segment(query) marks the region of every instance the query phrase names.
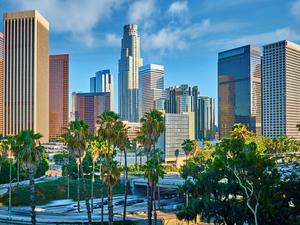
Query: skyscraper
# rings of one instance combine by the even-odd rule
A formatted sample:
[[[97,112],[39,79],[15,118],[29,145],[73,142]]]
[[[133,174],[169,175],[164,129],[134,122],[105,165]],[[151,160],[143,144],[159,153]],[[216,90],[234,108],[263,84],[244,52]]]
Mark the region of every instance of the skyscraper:
[[[300,139],[300,134],[296,126],[300,121],[300,45],[284,40],[279,42],[266,45],[263,48],[263,65],[262,80],[263,84],[262,88],[263,116],[263,135],[271,138],[275,138],[282,134],[298,139]]]
[[[72,95],[72,101],[73,99],[72,105],[73,115],[75,115],[75,119],[78,119],[83,120],[89,125],[90,131],[91,133],[95,133],[96,129],[96,121],[98,116],[105,111],[110,111],[111,106],[110,101],[110,94],[109,92],[103,93],[104,92],[84,93],[77,93],[73,92]]]
[[[0,32],[0,135],[3,135],[3,101],[3,86],[4,68],[4,38],[3,33]]]
[[[121,119],[130,121],[131,122],[138,122],[138,88],[139,86],[138,81],[139,81],[138,77],[139,67],[143,65],[142,59],[140,56],[140,38],[138,32],[138,26],[134,24],[124,25],[124,31],[122,40],[121,53],[121,57],[119,61],[118,89],[119,97],[119,111]]]
[[[261,61],[260,50],[253,46],[248,45],[218,53],[218,115],[220,138],[224,137],[228,135],[235,123],[241,123],[246,125],[251,130],[259,134],[261,133]]]
[[[43,137],[42,141],[48,141],[49,135],[49,68],[48,39],[49,25],[46,19],[37,11],[32,11],[12,12],[4,14],[5,59],[4,86],[4,135],[17,135],[21,130],[29,129],[41,133]]]
[[[155,101],[163,97],[164,91],[164,67],[161,65],[152,64],[148,64],[139,68],[139,119],[143,116],[145,112],[148,112],[155,108]]]
[[[199,119],[199,132],[200,140],[211,140],[215,138],[215,99],[210,97],[203,96],[199,96],[198,99],[196,114]]]
[[[110,72],[110,70],[103,70],[96,72],[95,77],[90,78],[90,92],[108,92],[110,93],[111,101],[110,99],[111,105],[111,109],[109,110],[113,111],[114,103],[114,87],[113,76]]]
[[[54,139],[60,137],[63,133],[63,128],[68,126],[68,115],[69,109],[68,105],[69,83],[69,54],[64,54],[62,55],[49,55],[49,81],[50,79],[49,88],[49,111],[50,109],[49,118],[50,118],[49,123],[49,138]]]

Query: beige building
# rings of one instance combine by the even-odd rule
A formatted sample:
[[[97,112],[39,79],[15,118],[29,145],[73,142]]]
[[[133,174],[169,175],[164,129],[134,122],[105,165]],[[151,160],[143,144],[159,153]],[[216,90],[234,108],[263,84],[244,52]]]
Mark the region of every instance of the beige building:
[[[123,121],[124,125],[125,124],[128,129],[128,137],[130,141],[134,140],[137,137],[141,127],[142,126],[141,123],[137,122],[133,122]]]
[[[4,14],[4,28],[5,46],[6,50],[4,55],[5,59],[4,78],[3,82],[4,88],[4,135],[17,135],[21,130],[29,129],[42,134],[43,136],[42,142],[47,142],[49,138],[49,66],[48,43],[49,24],[45,18],[36,10],[31,11],[9,12]]]

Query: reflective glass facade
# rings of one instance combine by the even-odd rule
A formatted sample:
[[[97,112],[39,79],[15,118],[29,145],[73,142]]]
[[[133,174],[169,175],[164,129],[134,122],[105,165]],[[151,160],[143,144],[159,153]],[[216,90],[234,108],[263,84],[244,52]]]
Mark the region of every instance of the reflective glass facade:
[[[257,133],[261,133],[261,61],[260,50],[252,46],[248,45],[246,46],[226,51],[219,53],[218,58],[218,116],[220,137],[224,137],[228,135],[235,123],[240,123],[245,124],[248,128]]]

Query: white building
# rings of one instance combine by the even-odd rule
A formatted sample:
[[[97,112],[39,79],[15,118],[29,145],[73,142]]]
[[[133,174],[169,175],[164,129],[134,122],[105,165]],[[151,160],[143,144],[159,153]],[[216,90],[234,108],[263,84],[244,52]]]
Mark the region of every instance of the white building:
[[[163,97],[164,91],[164,66],[155,64],[149,64],[139,68],[139,118],[143,117],[144,113],[155,109],[155,101]]]
[[[300,139],[300,133],[296,127],[296,126],[300,121],[300,46],[294,43],[285,40],[279,42],[270,44],[263,46],[263,56],[262,63],[263,67],[262,72],[262,84],[263,122],[263,135],[271,138],[275,138],[282,134],[298,139]]]

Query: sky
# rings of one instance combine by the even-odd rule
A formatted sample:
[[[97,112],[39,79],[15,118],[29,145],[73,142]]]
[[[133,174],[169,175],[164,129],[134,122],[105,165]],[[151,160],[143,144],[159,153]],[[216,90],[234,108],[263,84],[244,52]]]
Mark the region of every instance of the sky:
[[[300,44],[300,0],[177,0],[26,0],[0,0],[0,14],[9,11],[36,9],[50,22],[50,54],[70,54],[70,96],[73,91],[80,92],[89,92],[89,78],[93,76],[96,71],[109,68],[114,76],[115,86],[115,110],[117,110],[117,95],[118,61],[120,57],[121,39],[124,25],[130,23],[138,23],[141,40],[141,55],[145,64],[153,63],[165,65],[165,88],[176,85],[187,84],[193,86],[197,85],[200,90],[200,95],[217,98],[217,56],[218,52],[245,45],[252,44],[260,47],[266,44],[286,39]],[[0,16],[0,32],[3,32],[3,16]]]

